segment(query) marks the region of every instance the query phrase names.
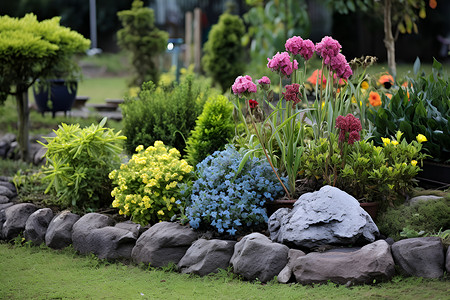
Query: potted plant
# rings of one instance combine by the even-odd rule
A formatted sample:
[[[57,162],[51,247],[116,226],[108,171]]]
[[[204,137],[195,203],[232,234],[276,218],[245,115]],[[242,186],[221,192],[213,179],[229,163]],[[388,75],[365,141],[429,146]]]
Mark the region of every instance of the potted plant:
[[[62,110],[65,114],[70,111],[74,102],[76,97],[77,89],[78,82],[73,80],[66,81],[65,79],[58,78],[56,79],[49,79],[43,82],[38,82],[34,85],[33,90],[36,105],[39,111],[44,115],[45,112],[50,111],[52,112],[52,116],[55,117],[55,113]]]

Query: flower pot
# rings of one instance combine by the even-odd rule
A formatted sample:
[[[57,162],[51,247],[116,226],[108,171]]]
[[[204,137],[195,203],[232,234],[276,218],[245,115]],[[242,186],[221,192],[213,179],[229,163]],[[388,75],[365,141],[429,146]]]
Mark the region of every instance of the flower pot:
[[[444,164],[426,160],[423,162],[422,171],[418,173],[416,177],[419,181],[421,186],[428,188],[435,188],[450,185],[450,164]]]
[[[267,203],[266,205],[267,209],[267,215],[270,217],[274,212],[280,208],[288,208],[292,209],[294,204],[297,200],[286,200],[278,199],[280,200],[276,200],[268,202]]]
[[[33,87],[33,92],[38,110],[43,114],[48,111],[51,111],[54,118],[56,112],[62,111],[66,114],[71,109],[76,97],[77,87],[77,82],[67,82],[62,79],[54,79],[52,80],[48,80],[48,84],[41,84]]]
[[[360,205],[371,217],[374,222],[376,219],[379,206],[379,203],[377,202],[361,202]]]

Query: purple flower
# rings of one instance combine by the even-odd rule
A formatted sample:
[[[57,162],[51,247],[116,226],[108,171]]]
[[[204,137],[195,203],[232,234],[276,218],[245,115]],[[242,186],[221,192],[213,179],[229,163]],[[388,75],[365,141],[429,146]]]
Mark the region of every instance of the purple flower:
[[[303,40],[303,44],[301,50],[300,49],[300,54],[306,61],[310,59],[313,55],[315,50],[315,46],[313,42],[310,40]]]
[[[256,82],[258,82],[258,84],[263,85],[270,85],[271,83],[270,79],[266,76],[264,76]]]
[[[338,77],[345,78],[343,79],[348,79],[348,77],[352,75],[352,71],[344,55],[340,53],[338,53],[338,54],[330,59],[330,65],[331,71],[334,71]]]
[[[321,42],[316,44],[315,51],[324,59],[324,63],[327,65],[329,64],[332,57],[336,56],[339,52],[341,48],[341,46],[338,41],[328,36],[325,36],[321,41]]]
[[[292,55],[296,55],[299,54],[303,44],[303,40],[301,37],[297,36],[293,36],[286,41],[285,46],[286,51],[290,52]]]
[[[290,61],[290,57],[288,53],[289,52],[283,52],[281,53],[277,52],[270,60],[268,57],[268,63],[267,65],[271,70],[275,72],[279,72],[284,75],[288,76],[292,74],[293,70],[299,69],[298,68],[298,62],[294,59],[293,63]]]
[[[253,83],[252,78],[248,75],[244,75],[246,76],[238,76],[232,86],[232,90],[234,94],[238,95],[240,97],[244,94],[255,93],[257,92],[257,88],[256,84]]]

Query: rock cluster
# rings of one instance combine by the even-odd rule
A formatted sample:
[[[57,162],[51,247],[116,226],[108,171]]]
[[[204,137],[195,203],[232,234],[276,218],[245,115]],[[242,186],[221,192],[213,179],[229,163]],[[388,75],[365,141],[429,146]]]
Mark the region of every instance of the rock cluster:
[[[15,204],[13,200],[16,195],[15,187],[0,179],[0,197],[0,239],[7,240],[13,239],[23,232],[25,239],[36,244],[45,243],[49,248],[60,249],[72,244],[75,250],[82,254],[92,253],[103,259],[126,259],[156,267],[162,267],[175,263],[181,272],[197,274],[203,276],[231,266],[234,272],[248,280],[271,281],[276,275],[279,282],[285,283],[294,281],[304,284],[333,282],[348,285],[386,281],[394,276],[395,266],[406,275],[436,278],[443,276],[444,271],[449,272],[450,250],[445,253],[441,240],[433,237],[409,239],[396,242],[391,246],[384,240],[368,240],[368,244],[358,248],[341,247],[322,252],[308,251],[304,252],[279,242],[260,233],[253,233],[242,237],[239,241],[206,239],[190,228],[177,223],[165,222],[158,223],[145,230],[139,225],[129,221],[116,224],[110,217],[96,213],[89,213],[81,217],[68,211],[64,211],[54,216],[50,209],[38,207],[28,203]],[[358,236],[368,237],[363,228]],[[308,247],[313,239],[308,238]],[[318,238],[320,246],[324,241]],[[291,245],[300,241],[296,239]],[[290,217],[295,219],[295,213]],[[363,214],[362,219],[368,219]],[[369,233],[375,232],[370,228]]]
[[[13,159],[15,160],[20,159],[19,155],[17,138],[15,134],[8,133],[0,137],[0,159]],[[46,140],[40,136],[30,137],[30,157],[32,162],[36,165],[40,165],[45,163],[45,158],[46,148],[37,142],[38,140],[43,143],[46,143]],[[46,136],[56,136],[53,132]]]

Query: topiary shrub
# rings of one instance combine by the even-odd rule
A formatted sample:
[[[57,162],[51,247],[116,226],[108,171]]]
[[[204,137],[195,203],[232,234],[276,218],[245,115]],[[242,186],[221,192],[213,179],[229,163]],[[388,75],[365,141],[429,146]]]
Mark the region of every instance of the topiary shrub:
[[[156,62],[156,56],[165,51],[168,39],[168,33],[160,30],[154,25],[154,10],[143,6],[143,2],[139,0],[135,0],[132,4],[132,9],[118,12],[117,14],[122,24],[123,28],[117,32],[117,39],[120,47],[130,52],[134,75],[131,85],[140,86],[143,82],[150,81],[157,83],[159,78],[159,71]]]
[[[191,165],[195,165],[217,150],[223,150],[225,146],[234,136],[234,122],[232,116],[234,106],[227,98],[220,94],[219,96],[209,99],[205,105],[202,114],[198,117],[195,127],[187,141],[186,153],[187,153],[186,159]]]
[[[241,172],[237,172],[243,157],[232,145],[227,145],[223,151],[216,151],[197,165],[196,173],[197,177],[189,192],[187,187],[182,193],[189,194],[187,199],[186,216],[191,227],[196,228],[212,229],[221,234],[225,232],[234,236],[238,231],[243,231],[249,227],[266,224],[268,218],[265,207],[266,202],[271,201],[283,194],[283,190],[268,162],[255,158],[247,160]]]
[[[143,84],[142,89],[137,98],[126,98],[124,103],[121,106],[123,117],[123,130],[127,138],[125,146],[128,153],[132,154],[139,145],[146,147],[152,145],[158,140],[169,146],[183,151],[186,146],[185,139],[189,136],[190,132],[195,126],[195,122],[197,118],[201,113],[208,94],[208,87],[201,86],[201,83],[194,83],[192,77],[188,77],[183,83],[170,86],[157,87],[151,82]]]
[[[111,201],[110,193],[111,185],[107,174],[121,163],[119,154],[123,151],[121,141],[127,137],[120,135],[120,131],[116,133],[111,129],[105,127],[106,117],[97,125],[93,124],[83,129],[77,124],[69,125],[62,123],[57,131],[55,131],[56,137],[46,137],[48,144],[41,144],[47,148],[46,157],[47,165],[44,171],[44,182],[48,182],[48,186],[45,192],[53,190],[60,199],[56,204],[64,208],[71,208],[78,211],[87,212],[110,205]]]
[[[111,195],[116,199],[112,202],[112,206],[120,209],[119,213],[125,215],[130,216],[133,221],[145,226],[150,222],[167,221],[180,211],[180,202],[175,203],[178,197],[179,189],[178,184],[186,180],[187,176],[194,169],[184,160],[180,160],[180,155],[179,151],[173,148],[168,150],[161,141],[156,141],[153,145],[144,150],[142,145],[138,146],[136,150],[138,153],[133,155],[129,162],[121,165],[120,169],[114,170],[108,175],[116,187],[112,190]]]
[[[377,225],[381,233],[397,240],[401,238],[400,234],[404,229],[411,230],[418,232],[423,231],[429,234],[438,232],[441,230],[445,230],[450,228],[450,196],[443,197],[445,198],[435,200],[421,201],[413,205],[402,205],[398,207],[390,207],[378,217]]]
[[[218,24],[213,25],[208,37],[208,41],[204,44],[204,55],[202,59],[202,63],[206,71],[211,75],[215,82],[220,84],[224,92],[231,87],[236,77],[243,73],[245,68],[244,57],[244,49],[241,43],[241,39],[245,32],[245,27],[240,17],[225,13],[220,16]]]

